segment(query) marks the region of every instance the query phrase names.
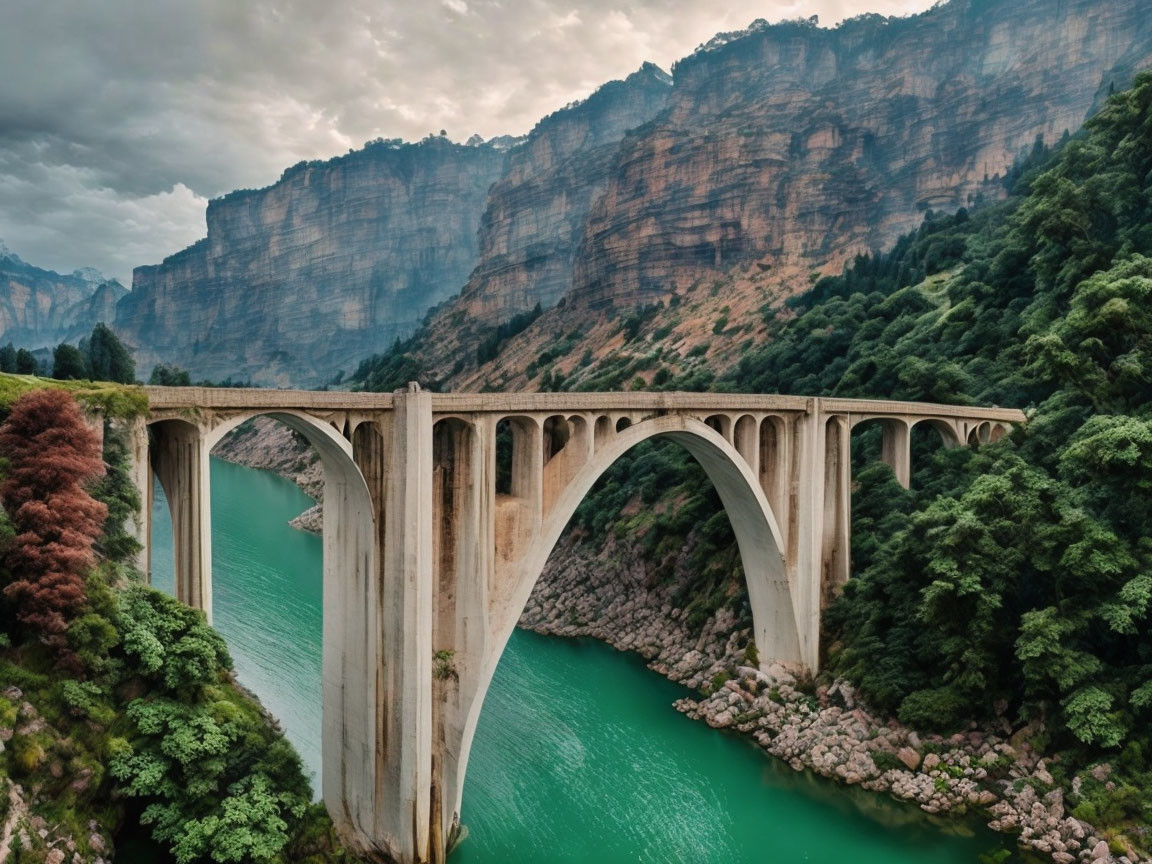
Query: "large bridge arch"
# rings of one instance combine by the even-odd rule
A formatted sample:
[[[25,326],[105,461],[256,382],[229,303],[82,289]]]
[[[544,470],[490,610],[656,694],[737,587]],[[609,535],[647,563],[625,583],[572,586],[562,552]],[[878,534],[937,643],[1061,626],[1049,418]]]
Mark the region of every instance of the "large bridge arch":
[[[279,421],[304,437],[319,455],[324,469],[322,691],[322,758],[321,795],[334,821],[343,830],[370,837],[374,834],[377,706],[376,687],[364,687],[362,681],[375,679],[380,625],[378,614],[376,520],[372,496],[349,441],[331,423],[302,411],[257,409],[220,418],[206,428],[189,419],[167,418],[149,422],[153,467],[171,507],[176,557],[176,596],[212,616],[210,453],[226,436],[248,421],[262,416]]]
[[[624,454],[642,442],[656,438],[666,438],[681,444],[701,465],[718,492],[737,539],[746,580],[756,645],[762,657],[799,664],[803,663],[794,596],[785,559],[782,536],[777,521],[757,479],[748,463],[727,439],[705,422],[681,415],[667,415],[644,420],[615,433],[598,437],[591,455],[559,493],[536,534],[513,566],[511,595],[494,609],[502,614],[490,620],[491,638],[478,669],[458,732],[458,742],[447,741],[448,752],[457,754],[455,766],[444,764],[446,787],[454,806],[443,814],[445,837],[459,816],[467,765],[479,717],[497,667],[520,616],[561,534],[597,480]]]

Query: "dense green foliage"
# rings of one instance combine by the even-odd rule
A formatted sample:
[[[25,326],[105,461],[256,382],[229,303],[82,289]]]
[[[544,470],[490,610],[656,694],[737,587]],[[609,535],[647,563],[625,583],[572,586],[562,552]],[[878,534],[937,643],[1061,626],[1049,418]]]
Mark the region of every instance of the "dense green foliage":
[[[57,345],[52,353],[51,377],[60,380],[90,380],[129,384],[136,383],[134,362],[129,351],[106,325],[98,323],[89,336],[82,339],[76,347],[65,342]],[[3,349],[0,349],[0,371],[33,374],[37,372],[36,366],[23,370],[15,368],[18,362],[11,364],[13,368],[5,368]]]
[[[84,603],[67,628],[66,641],[78,662],[62,668],[54,652],[26,628],[15,629],[11,601],[0,595],[0,680],[20,689],[0,694],[0,724],[16,732],[0,754],[0,781],[10,778],[37,792],[30,804],[39,816],[77,842],[81,855],[95,856],[88,819],[95,819],[109,831],[135,813],[178,862],[349,862],[354,860],[338,846],[323,806],[314,804],[298,756],[254,700],[235,685],[225,644],[200,613],[137,582],[129,564],[139,548],[126,528],[141,503],[127,473],[127,443],[114,425],[106,425],[104,440],[105,474],[90,489],[108,511],[97,547],[103,562],[87,577]],[[0,549],[13,543],[12,523],[0,509]],[[45,850],[23,850],[21,860],[42,861]],[[17,716],[29,718],[20,700],[32,706],[34,723],[15,722]],[[21,575],[0,572],[0,586]]]
[[[193,386],[189,373],[185,370],[174,365],[158,364],[153,367],[148,383],[149,385],[168,386]]]
[[[855,555],[856,575],[829,621],[840,638],[829,659],[859,682],[870,700],[921,726],[951,726],[1005,704],[1010,717],[1044,726],[1054,745],[1099,754],[1132,739],[1152,724],[1152,584],[1147,580],[1152,517],[1144,492],[1152,479],[1149,415],[1152,321],[1146,313],[1152,281],[1152,183],[1152,79],[1145,78],[1135,90],[1116,97],[1079,138],[1022,178],[1013,200],[972,220],[965,215],[932,221],[888,256],[859,262],[842,277],[821,281],[769,343],[744,359],[732,377],[739,386],[938,401],[1013,404],[1034,409],[1028,429],[982,452],[956,451],[922,466],[904,525],[886,538],[862,535],[875,546],[870,556]]]
[[[89,378],[86,361],[82,352],[75,346],[65,343],[60,343],[53,351],[52,377],[59,380],[79,380]]]
[[[34,355],[29,350],[22,348],[18,349],[10,342],[0,348],[0,373],[21,374],[37,374],[39,366]]]
[[[390,392],[403,387],[410,381],[418,381],[429,389],[436,390],[436,383],[430,379],[422,360],[415,350],[416,346],[414,340],[401,340],[397,339],[387,352],[369,357],[362,361],[348,380],[353,389],[374,392]]]
[[[406,340],[397,339],[387,352],[369,357],[362,361],[346,382],[355,390],[378,392],[390,392],[403,387],[409,382],[418,381],[427,389],[435,391],[440,385],[427,367],[419,349],[420,345],[417,336]],[[543,312],[538,302],[532,310],[515,315],[509,320],[493,327],[472,333],[470,337],[476,344],[476,364],[481,365],[496,358],[508,341],[528,328]],[[461,356],[451,371],[453,375],[466,367],[466,359]]]
[[[527,329],[542,313],[541,305],[537,303],[533,309],[528,312],[515,315],[509,321],[499,324],[480,342],[477,348],[477,363],[482,364],[496,358],[507,341]]]
[[[231,376],[222,381],[214,381],[206,380],[192,381],[189,372],[173,364],[157,364],[153,368],[147,383],[150,385],[176,387],[197,386],[202,387],[237,388],[250,388],[254,386],[250,380],[234,381]]]

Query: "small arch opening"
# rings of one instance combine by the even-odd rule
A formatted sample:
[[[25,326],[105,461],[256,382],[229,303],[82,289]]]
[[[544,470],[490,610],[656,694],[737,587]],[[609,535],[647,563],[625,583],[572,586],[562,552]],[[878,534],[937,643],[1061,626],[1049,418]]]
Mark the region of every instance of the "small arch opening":
[[[732,423],[731,418],[723,414],[709,415],[705,420],[705,424],[707,425],[727,440],[731,441]]]
[[[615,427],[615,431],[619,433],[629,428],[632,424],[631,418],[626,417],[620,417],[616,422]]]
[[[569,421],[562,415],[554,415],[546,419],[543,426],[543,460],[545,465],[549,462],[566,447],[571,437],[571,432]]]
[[[991,424],[987,422],[981,422],[974,427],[969,433],[968,438],[968,444],[975,445],[986,444],[990,442],[991,432]]]
[[[539,454],[533,456],[534,446],[540,433],[539,427],[531,418],[511,416],[499,419],[496,428],[496,494],[522,498],[531,497],[534,478],[538,476],[539,466],[532,463],[542,459]]]
[[[750,415],[743,415],[737,420],[734,430],[734,445],[740,454],[751,467],[755,468],[759,449],[758,444],[757,423],[755,418]]]
[[[595,422],[594,431],[595,445],[600,446],[611,437],[613,430],[611,419],[607,415],[602,415],[597,418]]]
[[[924,439],[926,431],[931,430],[939,440],[940,446],[949,447],[960,446],[961,442],[953,425],[946,421],[936,418],[929,418],[915,422],[911,431],[914,439],[919,438]],[[914,449],[914,461],[916,454]]]

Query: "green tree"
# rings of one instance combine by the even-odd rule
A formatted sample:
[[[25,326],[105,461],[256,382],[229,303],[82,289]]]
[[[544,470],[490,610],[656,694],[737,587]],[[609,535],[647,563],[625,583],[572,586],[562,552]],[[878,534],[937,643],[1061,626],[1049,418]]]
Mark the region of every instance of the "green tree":
[[[75,346],[62,343],[55,348],[53,355],[53,362],[52,377],[58,380],[77,380],[84,379],[89,377],[84,354]]]
[[[26,349],[21,348],[17,350],[15,362],[15,371],[17,374],[34,375],[39,372],[39,365],[34,355]]]
[[[173,365],[158,364],[153,367],[148,384],[158,386],[191,386],[191,380],[188,372]]]
[[[81,342],[80,349],[85,354],[90,377],[94,380],[109,381],[126,384],[135,383],[135,367],[131,354],[114,333],[104,323],[98,323],[89,337]]]

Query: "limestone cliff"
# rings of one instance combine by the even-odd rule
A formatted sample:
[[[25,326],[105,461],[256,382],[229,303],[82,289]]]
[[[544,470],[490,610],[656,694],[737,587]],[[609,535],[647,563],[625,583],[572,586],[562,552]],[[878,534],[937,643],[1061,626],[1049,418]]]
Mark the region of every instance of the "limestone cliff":
[[[89,334],[96,323],[113,321],[117,301],[127,293],[120,284],[91,269],[78,270],[67,276],[28,264],[0,243],[0,344],[12,342],[18,347],[33,349],[51,347],[63,341],[74,342]]]
[[[650,120],[664,108],[671,90],[672,77],[650,63],[624,80],[609,82],[584,101],[569,106],[541,120],[522,145],[509,151],[505,174],[491,189],[480,227],[478,262],[461,294],[433,318],[432,330],[439,345],[458,344],[474,327],[495,325],[538,304],[549,308],[571,288],[574,260],[590,209],[609,184],[619,145],[626,132]]]
[[[828,29],[809,21],[770,25],[759,21],[746,31],[721,35],[676,65],[664,109],[623,136],[603,171],[573,254],[546,258],[537,273],[523,265],[501,271],[500,242],[492,242],[464,292],[438,309],[408,347],[429,380],[452,389],[555,387],[539,373],[561,373],[570,379],[590,354],[600,360],[621,348],[622,311],[677,297],[674,311],[657,312],[650,322],[682,360],[698,349],[711,367],[732,362],[745,342],[761,335],[763,305],[806,289],[812,271],[835,271],[859,252],[883,249],[920,222],[928,209],[951,211],[1002,197],[1005,178],[1039,140],[1051,144],[1076,131],[1113,88],[1123,88],[1136,70],[1152,65],[1152,19],[1143,0],[956,0],[907,19],[867,15]],[[477,367],[476,343],[490,333],[499,309],[510,315],[551,299],[559,302],[523,333],[502,343],[497,358]],[[497,202],[495,187],[485,228],[504,225]],[[515,224],[534,226],[535,208],[514,211]],[[637,383],[630,380],[598,382],[611,387]],[[554,287],[570,285],[558,298]]]
[[[1113,86],[1120,87],[1152,60],[1152,19],[1143,0],[954,0],[908,19],[864,16],[827,29],[810,22],[757,23],[744,32],[718,37],[675,66],[672,79],[651,65],[542,120],[524,142],[456,145],[435,137],[415,146],[384,141],[332,161],[296,165],[269,189],[234,193],[209,205],[207,238],[155,267],[137,268],[132,294],[118,305],[116,327],[138,349],[141,369],[160,359],[188,367],[196,377],[238,376],[269,384],[316,385],[414,331],[427,309],[440,304],[414,343],[431,375],[453,386],[480,386],[475,346],[486,330],[522,311],[565,301],[565,332],[594,327],[596,316],[748,272],[776,277],[772,288],[795,293],[811,269],[835,269],[859,251],[884,248],[919,222],[927,208],[952,210],[1001,195],[1001,179],[1033,145],[1075,131]],[[737,289],[727,317],[737,325],[740,308],[757,309]],[[525,339],[554,340],[549,315]]]
[[[143,371],[158,361],[175,362],[199,377],[221,379],[230,376],[274,384],[318,385],[367,354],[409,333],[430,307],[460,290],[477,258],[477,231],[488,189],[503,171],[504,148],[493,143],[465,147],[434,137],[413,145],[381,140],[338,159],[293,165],[273,187],[235,192],[208,204],[208,237],[159,264],[135,269],[132,293],[118,306],[115,328],[137,351],[138,365]]]
[[[592,304],[632,304],[754,260],[770,267],[782,260],[814,267],[837,265],[858,251],[884,248],[919,222],[925,209],[954,210],[1000,194],[999,178],[1040,138],[1050,143],[1077,129],[1113,86],[1122,87],[1152,59],[1152,17],[1144,0],[956,0],[903,20],[866,15],[829,30],[805,21],[772,26],[759,22],[739,38],[720,38],[676,65],[668,110],[647,128],[627,137],[617,156],[610,185],[591,212],[576,265],[573,297]]]
[[[587,99],[544,117],[524,142],[509,138],[463,147],[434,138],[415,146],[383,142],[332,161],[293,167],[270,189],[232,194],[208,206],[208,238],[155,266],[136,269],[133,294],[121,305],[115,327],[140,353],[142,369],[162,359],[186,367],[198,378],[249,377],[259,383],[315,385],[414,330],[429,308],[464,290],[443,333],[442,351],[457,343],[459,324],[494,323],[538,303],[549,306],[571,286],[572,263],[590,207],[606,186],[619,142],[626,131],[649,120],[664,107],[672,79],[648,63],[624,81],[609,82]]]

